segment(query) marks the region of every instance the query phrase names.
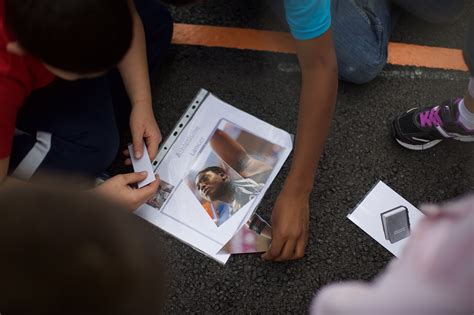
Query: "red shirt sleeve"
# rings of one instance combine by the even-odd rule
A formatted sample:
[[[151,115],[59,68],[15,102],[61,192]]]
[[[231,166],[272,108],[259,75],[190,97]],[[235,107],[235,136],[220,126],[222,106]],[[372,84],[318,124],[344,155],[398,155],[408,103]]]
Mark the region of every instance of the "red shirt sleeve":
[[[0,159],[4,159],[10,156],[15,129],[17,112],[25,100],[27,92],[21,83],[12,78],[0,75]]]
[[[4,23],[4,0],[0,0],[0,159],[5,159],[10,155],[15,131],[17,112],[31,92],[36,89],[42,88],[54,80],[54,75],[48,71],[40,61],[31,56],[18,56],[7,52],[7,44],[13,40],[6,30]]]

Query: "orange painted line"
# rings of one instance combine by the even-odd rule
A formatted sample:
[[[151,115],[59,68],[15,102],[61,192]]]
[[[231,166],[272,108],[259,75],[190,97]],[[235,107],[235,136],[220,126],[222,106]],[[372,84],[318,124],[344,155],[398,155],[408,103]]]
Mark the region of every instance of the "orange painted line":
[[[446,48],[425,46],[409,44],[397,43],[390,42],[388,49],[388,63],[405,66],[412,66],[432,68],[455,70],[468,71],[467,65],[464,62],[462,50]]]
[[[197,45],[201,46],[243,49],[284,53],[296,53],[293,40],[290,34],[281,32],[267,31],[251,29],[221,27],[202,25],[174,24],[173,44]]]
[[[293,54],[296,52],[293,39],[289,33],[240,28],[222,27],[202,25],[180,24],[178,23],[174,25],[173,43],[180,45],[191,45],[262,51]],[[390,42],[388,49],[388,63],[396,65],[422,67],[452,70],[469,71],[463,59],[462,51],[458,49],[443,48]]]

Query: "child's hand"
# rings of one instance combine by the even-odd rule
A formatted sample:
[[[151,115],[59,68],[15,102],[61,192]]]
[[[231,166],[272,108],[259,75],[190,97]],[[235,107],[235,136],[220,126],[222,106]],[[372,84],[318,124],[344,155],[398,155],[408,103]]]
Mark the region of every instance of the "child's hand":
[[[280,193],[274,206],[272,214],[272,242],[268,251],[262,255],[263,260],[276,261],[284,261],[298,259],[303,257],[308,242],[309,226],[309,207],[308,196],[297,191],[284,187]]]
[[[117,175],[106,181],[101,185],[95,188],[94,191],[124,206],[131,211],[133,211],[149,200],[156,194],[160,181],[158,177],[156,181],[140,189],[133,188],[129,185],[137,183],[145,179],[147,175],[146,171],[141,173],[133,173]]]
[[[130,126],[135,157],[138,159],[142,157],[143,153],[143,141],[145,141],[149,155],[151,160],[154,160],[158,152],[158,146],[162,139],[162,137],[151,106],[134,106],[130,116]],[[129,162],[125,164],[131,164]]]

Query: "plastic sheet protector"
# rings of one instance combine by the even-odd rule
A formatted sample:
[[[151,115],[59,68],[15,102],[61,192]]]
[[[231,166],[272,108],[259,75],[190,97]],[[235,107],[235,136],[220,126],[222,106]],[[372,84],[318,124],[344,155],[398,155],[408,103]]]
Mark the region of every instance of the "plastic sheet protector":
[[[261,244],[265,244],[265,238],[271,238],[268,224],[254,215],[255,210],[291,152],[293,146],[292,135],[269,124],[224,102],[205,90],[201,90],[193,100],[167,140],[163,143],[157,157],[153,162],[155,173],[160,176],[161,182],[155,198],[139,208],[136,214],[184,242],[219,262],[225,264],[231,255],[229,243],[235,235],[234,244],[238,244],[237,236],[241,236],[251,230],[259,235],[254,239]],[[241,253],[244,246],[239,246],[236,253]],[[254,248],[262,248],[257,243]]]

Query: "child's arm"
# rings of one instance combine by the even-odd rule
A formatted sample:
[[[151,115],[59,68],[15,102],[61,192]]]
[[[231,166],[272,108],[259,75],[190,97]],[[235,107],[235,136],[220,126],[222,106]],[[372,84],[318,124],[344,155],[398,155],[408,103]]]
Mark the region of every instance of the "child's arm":
[[[146,178],[146,174],[134,173],[127,174],[118,175],[110,179],[103,184],[95,188],[93,191],[111,200],[114,200],[130,210],[135,210],[154,196],[158,188],[159,180],[158,180],[143,188],[139,189],[134,189],[129,186],[141,181]],[[21,181],[11,177],[7,176],[9,163],[9,158],[0,159],[0,189],[6,186],[17,185],[27,185],[27,182]]]
[[[273,239],[271,249],[264,255],[264,259],[280,261],[299,258],[303,257],[305,248],[307,244],[309,224],[309,196],[312,190],[316,171],[319,161],[331,123],[337,95],[338,79],[337,62],[330,29],[320,37],[309,40],[297,40],[296,45],[299,62],[302,70],[302,83],[295,152],[289,174],[274,206],[272,217]]]
[[[141,19],[137,12],[133,0],[128,0],[132,14],[134,27],[132,44],[126,55],[119,65],[118,68],[122,76],[123,81],[131,102],[132,110],[130,120],[130,126],[133,140],[135,155],[138,158],[142,156],[143,140],[145,140],[150,157],[153,161],[158,151],[158,146],[161,141],[161,134],[153,113],[151,91],[148,72],[145,35]]]
[[[159,178],[151,184],[139,189],[132,188],[131,186],[145,179],[147,176],[146,172],[142,173],[133,173],[117,175],[104,182],[93,190],[94,192],[99,194],[122,205],[131,211],[133,211],[152,198],[156,193],[160,182]]]

